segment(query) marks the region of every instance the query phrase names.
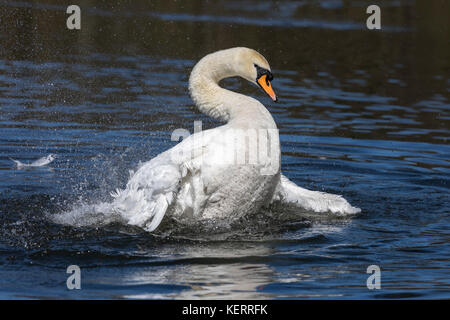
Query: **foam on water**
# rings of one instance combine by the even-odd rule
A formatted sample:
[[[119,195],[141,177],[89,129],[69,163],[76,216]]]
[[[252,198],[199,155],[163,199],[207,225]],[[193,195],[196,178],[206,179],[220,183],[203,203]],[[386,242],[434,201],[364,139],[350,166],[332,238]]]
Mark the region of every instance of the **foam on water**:
[[[345,215],[331,212],[321,213],[276,204],[268,208],[260,210],[257,214],[240,216],[239,218],[206,218],[199,216],[187,216],[175,217],[169,213],[164,218],[160,226],[153,232],[157,235],[162,236],[180,237],[187,239],[223,239],[236,236],[242,239],[249,238],[257,238],[265,234],[277,234],[290,230],[317,225],[327,224],[335,220],[340,222],[352,219],[356,214]],[[143,220],[138,217],[134,217],[117,209],[114,204],[114,200],[108,201],[81,199],[72,204],[69,209],[56,213],[50,213],[46,216],[51,222],[67,226],[95,228],[116,224],[127,227],[137,227],[145,232],[145,223],[135,223]]]

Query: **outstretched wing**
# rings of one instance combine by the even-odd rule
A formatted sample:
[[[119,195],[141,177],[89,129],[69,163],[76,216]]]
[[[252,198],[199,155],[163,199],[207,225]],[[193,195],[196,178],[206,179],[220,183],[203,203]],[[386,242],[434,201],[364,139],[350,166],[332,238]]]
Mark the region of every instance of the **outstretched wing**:
[[[318,191],[313,191],[302,188],[298,186],[283,175],[281,175],[279,184],[271,203],[280,202],[283,204],[293,205],[309,211],[319,212],[329,212],[341,214],[355,214],[361,211],[359,208],[351,206],[342,196]]]

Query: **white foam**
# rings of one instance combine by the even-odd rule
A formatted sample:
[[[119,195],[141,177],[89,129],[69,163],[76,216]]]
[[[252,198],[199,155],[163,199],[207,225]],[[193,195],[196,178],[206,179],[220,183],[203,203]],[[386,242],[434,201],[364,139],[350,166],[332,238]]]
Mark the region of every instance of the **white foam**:
[[[49,216],[50,220],[56,223],[64,225],[68,225],[76,227],[99,226],[107,225],[107,224],[115,222],[122,222],[121,217],[115,213],[110,203],[101,202],[97,204],[87,204],[83,203],[75,205],[70,210]]]

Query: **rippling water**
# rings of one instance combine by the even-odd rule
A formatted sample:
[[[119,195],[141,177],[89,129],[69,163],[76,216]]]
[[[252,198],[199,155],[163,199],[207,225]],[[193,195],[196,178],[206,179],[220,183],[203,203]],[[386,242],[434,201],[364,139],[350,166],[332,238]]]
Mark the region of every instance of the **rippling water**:
[[[183,5],[165,1],[126,1],[119,5],[82,3],[82,31],[65,30],[65,8],[56,1],[25,2],[7,1],[0,4],[0,260],[0,298],[444,298],[450,298],[449,244],[450,104],[448,3],[444,1],[385,1],[382,5],[383,31],[365,30],[367,0],[351,5],[344,1],[253,2],[248,1],[191,1]],[[175,128],[193,129],[195,120],[203,120],[203,129],[219,125],[198,112],[187,94],[187,81],[192,65],[206,53],[239,45],[255,48],[268,58],[275,76],[273,84],[281,100],[275,105],[256,88],[236,78],[224,81],[223,86],[256,97],[269,108],[279,127],[283,153],[281,170],[301,187],[341,194],[364,212],[355,218],[309,217],[283,221],[263,214],[248,218],[232,228],[205,234],[170,224],[154,234],[116,223],[105,226],[72,227],[51,223],[51,217],[74,207],[111,199],[109,192],[126,184],[130,170],[175,144],[169,138]],[[82,290],[68,291],[66,268],[73,263],[82,269]],[[380,265],[382,277],[381,290],[367,290],[367,266]],[[17,168],[11,158],[27,163],[52,153],[57,158],[45,167]]]

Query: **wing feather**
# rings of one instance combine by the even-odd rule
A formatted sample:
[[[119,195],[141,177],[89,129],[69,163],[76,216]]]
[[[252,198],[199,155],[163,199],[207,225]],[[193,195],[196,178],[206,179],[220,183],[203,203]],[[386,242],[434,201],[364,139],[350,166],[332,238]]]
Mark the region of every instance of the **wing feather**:
[[[192,196],[177,196],[180,190],[201,189],[194,183],[201,178],[201,158],[204,147],[217,133],[211,129],[202,132],[201,138],[190,136],[177,145],[140,166],[138,170],[132,174],[125,189],[110,193],[114,197],[113,210],[121,216],[128,224],[139,226],[150,232],[157,228],[177,198],[180,206],[195,207],[202,206],[196,202],[205,200],[198,195]],[[189,182],[193,185],[184,185]]]
[[[281,175],[280,182],[274,195],[272,202],[281,202],[282,204],[293,205],[303,209],[320,213],[323,212],[330,212],[344,215],[349,214],[355,214],[361,211],[359,208],[351,206],[342,196],[318,191],[313,191],[299,187],[283,175]]]

